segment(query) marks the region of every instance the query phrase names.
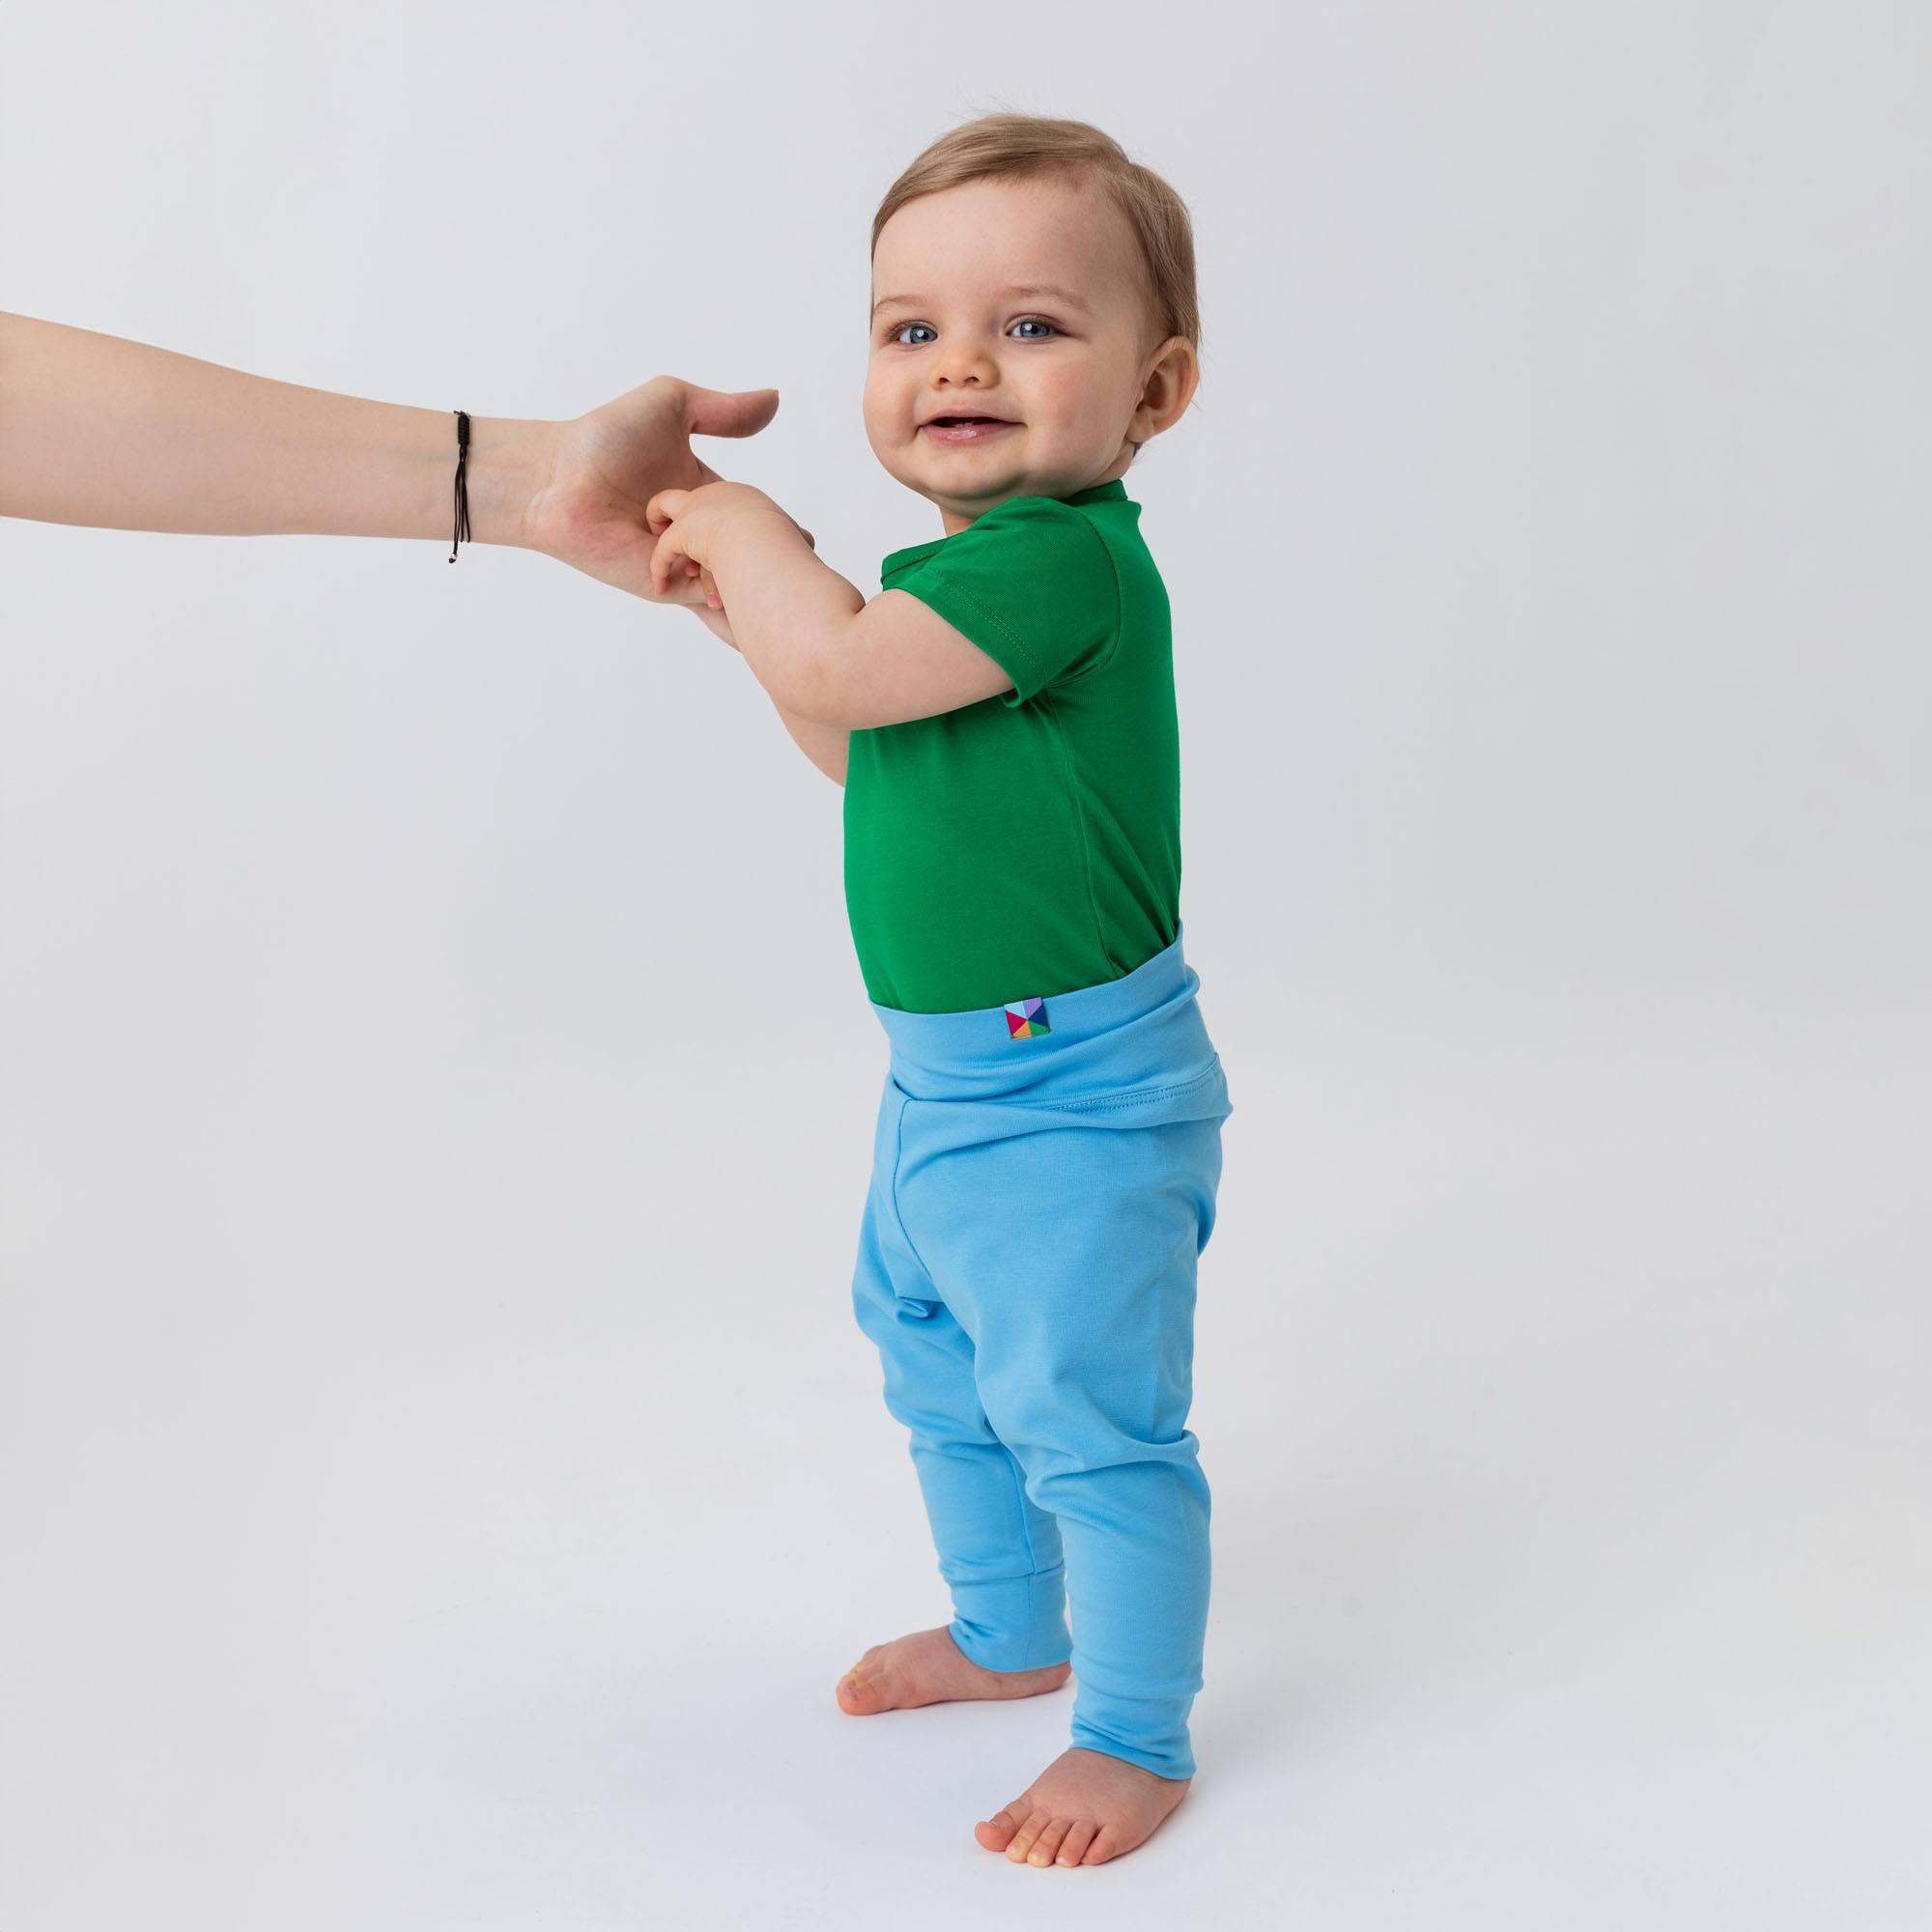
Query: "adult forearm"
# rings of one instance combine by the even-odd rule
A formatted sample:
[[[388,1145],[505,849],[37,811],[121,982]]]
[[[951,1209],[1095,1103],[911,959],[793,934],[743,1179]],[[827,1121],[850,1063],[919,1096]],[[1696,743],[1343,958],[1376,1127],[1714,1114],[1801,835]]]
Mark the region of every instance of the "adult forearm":
[[[451,532],[456,434],[453,411],[380,403],[267,379],[152,346],[32,318],[0,313],[0,515],[119,528],[218,534],[302,533],[440,538]],[[525,540],[525,511],[554,467],[558,424],[473,416],[467,477],[471,531],[477,542],[516,544]]]

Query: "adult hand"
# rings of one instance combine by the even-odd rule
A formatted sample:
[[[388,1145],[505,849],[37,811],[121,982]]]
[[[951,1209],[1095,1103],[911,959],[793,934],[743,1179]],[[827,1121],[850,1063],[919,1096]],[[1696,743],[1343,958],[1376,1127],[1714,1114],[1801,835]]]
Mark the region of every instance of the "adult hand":
[[[578,419],[558,425],[554,468],[532,496],[526,513],[524,543],[604,582],[651,601],[680,605],[705,602],[702,583],[680,573],[662,595],[653,590],[651,560],[656,542],[647,523],[646,505],[661,490],[688,489],[722,480],[690,447],[692,435],[738,438],[753,435],[771,422],[780,402],[776,389],[723,393],[661,375]]]

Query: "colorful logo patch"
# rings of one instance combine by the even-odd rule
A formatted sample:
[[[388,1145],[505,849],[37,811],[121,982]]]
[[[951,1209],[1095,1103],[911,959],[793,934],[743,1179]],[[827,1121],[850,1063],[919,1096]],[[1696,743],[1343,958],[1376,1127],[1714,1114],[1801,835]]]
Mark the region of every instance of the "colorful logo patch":
[[[1050,1030],[1046,1018],[1043,995],[1009,1004],[1004,1008],[1011,1039],[1048,1034]]]

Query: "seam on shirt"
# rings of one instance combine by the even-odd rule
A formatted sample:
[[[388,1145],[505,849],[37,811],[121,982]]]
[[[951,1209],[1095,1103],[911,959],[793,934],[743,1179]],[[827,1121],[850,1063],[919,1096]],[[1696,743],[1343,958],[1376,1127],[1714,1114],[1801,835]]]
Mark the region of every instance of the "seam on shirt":
[[[1080,841],[1089,906],[1100,953],[1116,978],[1125,971],[1114,958],[1108,947],[1097,900],[1092,844],[1071,750],[1050,690],[1043,690],[1036,696],[1040,711],[1049,724],[1062,755],[1067,793]]]
[[[1099,658],[1085,669],[1060,681],[1057,687],[1050,681],[1033,695],[1037,697],[1045,696],[1048,690],[1075,685],[1107,668],[1117,656],[1124,630],[1124,591],[1120,577],[1119,565],[1112,549],[1094,521],[1081,512],[1061,506],[1062,510],[1099,546],[1108,567],[1115,594],[1115,612],[1110,642]],[[952,595],[975,611],[1020,656],[1033,678],[1040,676],[1040,662],[1026,639],[1021,636],[938,564],[918,565],[919,572],[944,582]],[[911,595],[919,595],[910,585],[895,585]]]
[[[1099,659],[1086,669],[1062,681],[1063,688],[1078,684],[1107,668],[1118,655],[1124,630],[1124,589],[1121,582],[1119,566],[1112,548],[1092,520],[1075,510],[1074,515],[1101,548],[1113,579],[1116,601],[1116,612],[1111,642]]]
[[[1041,669],[1039,662],[1027,640],[1014,631],[976,596],[942,570],[930,570],[924,574],[944,584],[951,595],[973,610],[1013,651],[1030,676],[1037,679]],[[896,586],[906,589],[907,594],[917,596],[918,592],[909,586]]]

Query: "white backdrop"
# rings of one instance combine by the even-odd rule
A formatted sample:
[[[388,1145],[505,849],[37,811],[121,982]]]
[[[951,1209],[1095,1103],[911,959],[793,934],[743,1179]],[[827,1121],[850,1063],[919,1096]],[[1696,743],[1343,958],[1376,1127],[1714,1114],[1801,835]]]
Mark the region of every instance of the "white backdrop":
[[[882,554],[940,529],[870,459],[860,423],[868,217],[893,175],[945,127],[995,106],[1092,118],[1176,184],[1196,216],[1206,336],[1201,402],[1128,479],[1176,606],[1189,955],[1234,1093],[1218,1229],[1204,1259],[1194,1421],[1215,1494],[1216,1594],[1190,1800],[1143,1852],[1078,1874],[1016,1871],[970,1835],[1064,1744],[1067,1699],[845,1719],[831,1684],[864,1645],[946,1617],[910,1463],[846,1300],[884,1053],[842,923],[838,791],[799,755],[742,663],[700,629],[532,555],[415,541],[228,540],[0,524],[0,1919],[23,1932],[920,1925],[1483,1927],[1921,1926],[1932,1910],[1925,1146],[1932,931],[1926,904],[1928,19],[1906,4],[1357,5],[1028,10],[177,5],[11,9],[0,22],[0,304],[320,387],[485,415],[573,415],[661,370],[784,396],[763,439],[704,453],[776,495],[867,591]]]

